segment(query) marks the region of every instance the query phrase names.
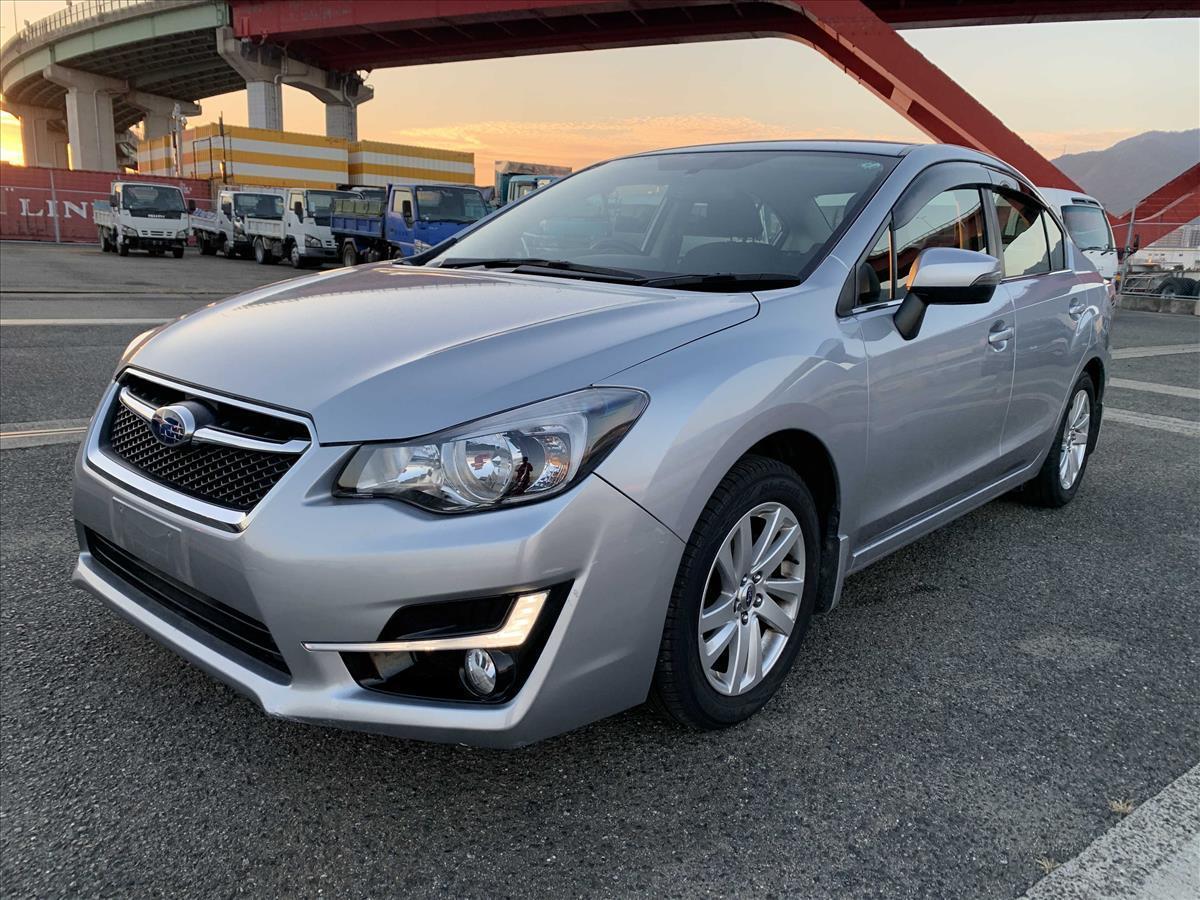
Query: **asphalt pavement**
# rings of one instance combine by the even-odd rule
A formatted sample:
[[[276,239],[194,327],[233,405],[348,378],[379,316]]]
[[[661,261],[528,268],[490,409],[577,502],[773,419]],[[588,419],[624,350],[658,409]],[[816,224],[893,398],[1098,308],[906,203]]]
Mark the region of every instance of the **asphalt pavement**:
[[[720,734],[690,734],[640,708],[519,752],[493,752],[329,730],[268,719],[251,703],[159,646],[68,583],[76,549],[69,503],[73,442],[7,449],[0,453],[0,879],[5,896],[457,895],[793,895],[823,897],[1016,897],[1120,823],[1112,801],[1145,802],[1200,762],[1200,437],[1200,318],[1121,312],[1114,345],[1140,355],[1167,346],[1175,352],[1117,359],[1111,376],[1139,386],[1112,387],[1106,405],[1130,415],[1107,420],[1077,500],[1061,511],[1034,510],[1008,498],[991,503],[848,580],[840,608],[817,621],[781,694],[755,719]],[[89,248],[0,244],[0,427],[87,418],[126,342],[149,324],[22,325],[12,320],[157,320],[291,272],[216,258],[120,258]]]

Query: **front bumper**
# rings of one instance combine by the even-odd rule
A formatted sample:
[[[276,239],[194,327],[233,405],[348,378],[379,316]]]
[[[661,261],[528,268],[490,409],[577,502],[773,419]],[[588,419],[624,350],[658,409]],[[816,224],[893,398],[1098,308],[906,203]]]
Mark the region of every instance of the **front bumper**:
[[[257,701],[267,713],[292,720],[382,732],[407,737],[501,747],[523,745],[610,715],[646,699],[682,544],[677,537],[617,490],[593,474],[564,496],[528,506],[466,516],[434,516],[395,502],[335,499],[329,488],[352,448],[314,445],[237,528],[200,521],[111,479],[86,462],[90,439],[77,460],[74,506],[82,547],[73,579],[166,646]],[[526,683],[512,699],[498,706],[402,698],[366,689],[354,680],[339,653],[306,651],[302,642],[371,642],[400,605],[533,589],[569,581],[573,584],[548,640]],[[87,528],[158,570],[266,624],[286,662],[291,677],[255,666],[212,635],[166,613],[153,600],[94,559],[87,546]]]

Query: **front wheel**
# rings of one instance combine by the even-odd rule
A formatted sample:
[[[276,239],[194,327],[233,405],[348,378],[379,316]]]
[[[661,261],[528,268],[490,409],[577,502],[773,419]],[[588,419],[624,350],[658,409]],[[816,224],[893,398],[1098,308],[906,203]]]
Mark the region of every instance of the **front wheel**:
[[[130,250],[128,243],[121,239],[117,245],[117,252],[120,257],[128,257]]]
[[[669,606],[653,683],[653,696],[659,706],[680,723],[706,730],[728,727],[752,716],[773,696],[791,668],[815,608],[820,556],[819,523],[811,493],[790,467],[765,457],[749,456],[742,459],[723,480],[702,513],[684,552]]]
[[[352,241],[347,240],[343,245],[342,254],[342,262],[345,267],[352,267],[358,264],[358,254],[355,246]]]
[[[173,247],[172,250],[172,254],[175,259],[179,259],[183,258],[185,252],[183,247]]]
[[[1073,499],[1082,481],[1094,442],[1092,436],[1097,424],[1096,417],[1095,386],[1087,374],[1080,377],[1072,389],[1071,397],[1054,438],[1050,451],[1037,475],[1027,486],[1027,498],[1035,505],[1051,508],[1063,507]]]
[[[300,269],[303,267],[304,261],[297,244],[293,243],[289,252],[289,262],[292,267],[296,269]]]

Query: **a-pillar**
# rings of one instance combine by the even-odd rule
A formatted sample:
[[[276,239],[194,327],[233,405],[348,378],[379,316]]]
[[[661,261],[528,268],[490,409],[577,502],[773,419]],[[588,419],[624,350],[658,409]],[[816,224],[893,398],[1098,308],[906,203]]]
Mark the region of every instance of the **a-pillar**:
[[[63,110],[14,103],[5,101],[4,108],[20,120],[23,161],[25,166],[66,168],[68,164],[67,137],[65,131],[52,128],[52,124],[59,125],[63,118]]]
[[[176,115],[187,116],[199,116],[202,110],[198,104],[139,91],[131,91],[124,98],[130,105],[144,112],[144,136],[147,141],[169,135],[173,130],[173,120]]]
[[[67,68],[56,63],[43,68],[43,78],[67,89],[66,103],[68,131],[72,169],[118,171],[113,112],[113,95],[127,92],[127,85],[124,81]]]

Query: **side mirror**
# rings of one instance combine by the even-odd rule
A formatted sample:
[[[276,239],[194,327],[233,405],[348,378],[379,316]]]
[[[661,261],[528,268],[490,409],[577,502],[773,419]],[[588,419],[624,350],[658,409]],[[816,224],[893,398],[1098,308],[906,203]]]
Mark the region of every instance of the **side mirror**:
[[[894,318],[897,330],[905,340],[912,340],[919,333],[927,306],[931,304],[979,304],[989,302],[1003,275],[1000,261],[989,254],[953,248],[927,248],[919,254],[910,271],[906,283],[907,294]]]
[[[296,200],[293,205],[293,213],[302,221],[304,217],[304,206],[302,201]]]
[[[193,199],[188,199],[187,204],[187,211],[190,213],[188,214],[196,212],[197,206],[196,201]]]
[[[413,222],[413,208],[412,201],[408,200],[402,200],[402,215],[407,225],[411,226]]]

